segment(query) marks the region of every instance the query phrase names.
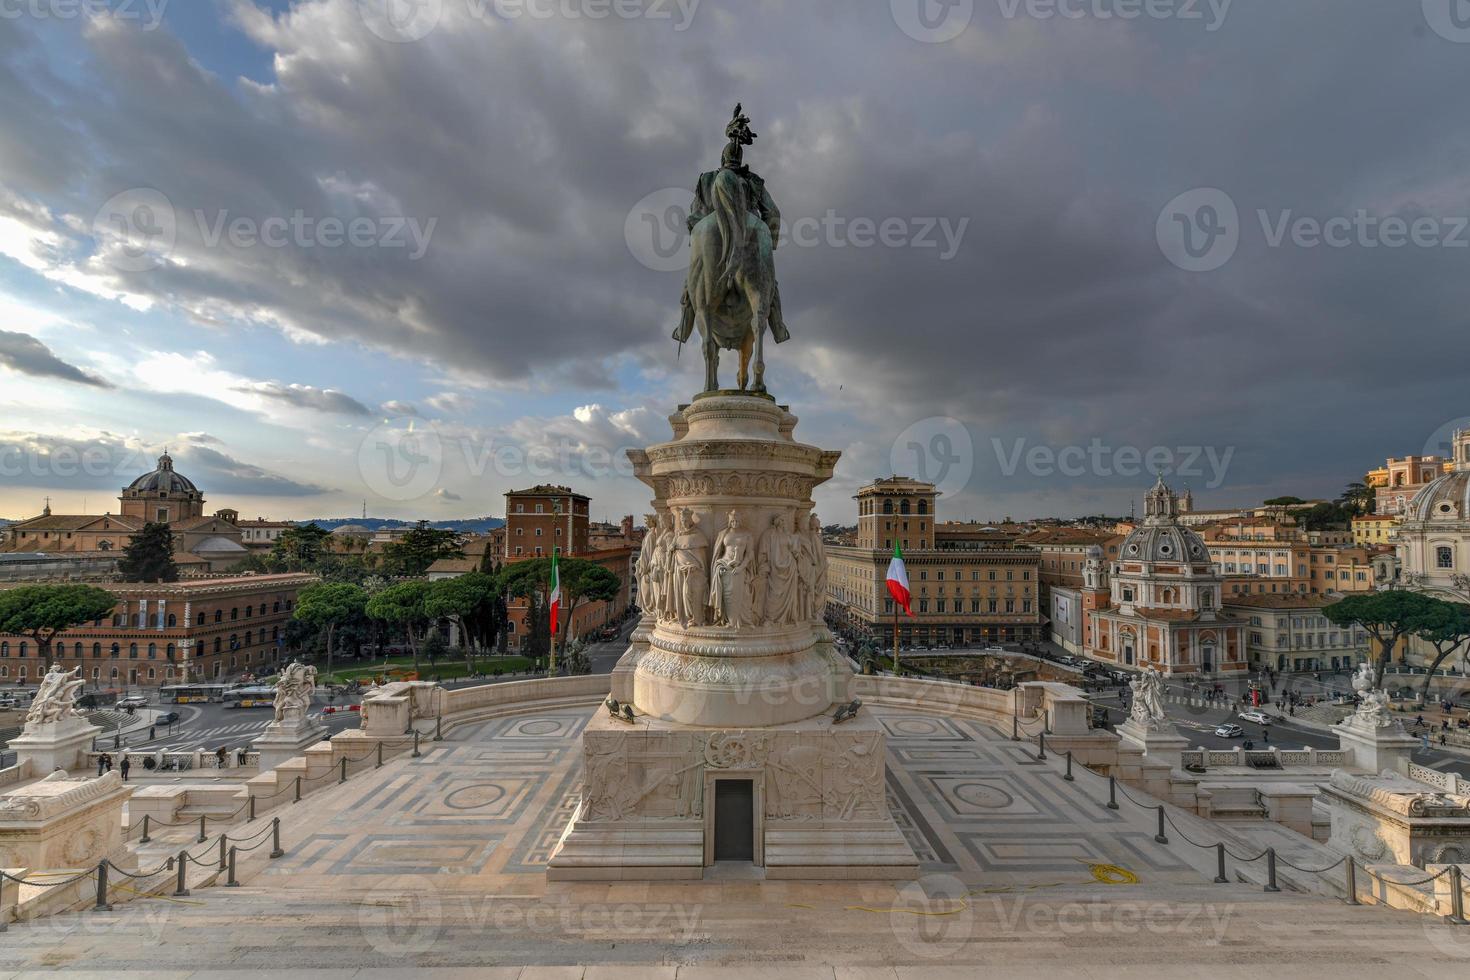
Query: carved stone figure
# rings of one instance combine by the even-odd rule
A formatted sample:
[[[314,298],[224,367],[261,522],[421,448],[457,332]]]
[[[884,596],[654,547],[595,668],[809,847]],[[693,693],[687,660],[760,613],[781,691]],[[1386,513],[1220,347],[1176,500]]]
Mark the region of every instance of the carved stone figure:
[[[698,514],[687,508],[679,512],[671,556],[673,570],[674,618],[686,626],[705,625],[708,594],[708,560],[709,546],[704,534],[700,531]]]
[[[276,682],[274,704],[274,722],[279,723],[297,721],[304,722],[309,711],[315,690],[317,671],[315,667],[296,662],[285,668]]]
[[[1166,724],[1164,705],[1162,677],[1154,667],[1148,665],[1136,679],[1130,682],[1133,698],[1130,714],[1131,720],[1145,728],[1157,728]]]
[[[799,595],[801,602],[799,617],[802,621],[821,623],[824,617],[827,587],[827,558],[821,534],[821,521],[814,512],[810,517],[805,532],[801,535],[798,567],[801,584]]]
[[[799,540],[788,528],[788,518],[783,512],[772,517],[771,525],[762,536],[759,549],[759,573],[764,585],[764,615],[767,622],[782,625],[788,625],[797,622],[799,608],[804,605],[799,598],[798,552]]]
[[[1387,692],[1374,687],[1374,668],[1365,662],[1360,664],[1353,678],[1353,687],[1359,698],[1359,705],[1354,715],[1349,720],[1356,727],[1373,729],[1393,727],[1396,722],[1391,711]]]
[[[739,628],[756,626],[759,614],[755,604],[754,578],[756,542],[752,533],[743,527],[739,512],[733,510],[728,514],[727,525],[719,534],[712,549],[709,602],[712,613],[714,625]]]
[[[675,536],[674,522],[672,516],[663,522],[658,541],[659,597],[659,618],[663,620],[671,620],[676,618],[675,603],[674,561],[673,552]]]
[[[656,616],[658,607],[655,578],[652,572],[656,542],[658,533],[658,514],[647,514],[645,518],[646,531],[635,570],[639,593],[639,602],[645,614]]]
[[[26,718],[27,725],[54,723],[69,717],[77,716],[76,701],[85,682],[78,676],[79,667],[67,672],[58,664],[53,664],[48,670],[37,690]]]

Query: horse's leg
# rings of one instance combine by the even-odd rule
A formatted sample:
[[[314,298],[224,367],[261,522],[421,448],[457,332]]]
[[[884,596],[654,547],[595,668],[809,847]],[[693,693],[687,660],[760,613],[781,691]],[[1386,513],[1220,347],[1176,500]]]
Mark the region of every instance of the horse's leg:
[[[739,388],[743,391],[747,388],[748,378],[748,372],[752,351],[752,337],[747,335],[740,350],[740,363],[738,375]]]
[[[763,342],[768,325],[769,309],[769,292],[758,289],[750,289],[748,293],[753,315],[752,329],[754,354],[754,385],[752,390],[759,393],[765,393],[766,389],[763,381],[764,373]]]
[[[704,311],[696,312],[696,321],[703,339],[703,351],[706,368],[706,374],[705,391],[714,391],[718,389],[718,369],[719,349]]]

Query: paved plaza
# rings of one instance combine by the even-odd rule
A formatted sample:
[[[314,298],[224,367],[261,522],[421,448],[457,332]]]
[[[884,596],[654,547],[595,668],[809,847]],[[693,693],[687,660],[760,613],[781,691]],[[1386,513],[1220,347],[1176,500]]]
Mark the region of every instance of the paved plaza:
[[[0,937],[0,971],[72,967],[105,973],[148,971],[152,976],[266,968],[400,974],[407,968],[494,969],[492,977],[579,976],[615,976],[923,976],[974,976],[977,963],[1009,975],[1253,976],[1289,967],[1294,978],[1392,969],[1405,976],[1444,975],[1470,964],[1470,937],[1428,918],[1294,893],[1264,894],[1257,883],[1212,884],[1212,855],[1195,856],[1179,838],[1159,845],[1146,812],[1105,808],[1106,782],[1087,772],[1066,783],[1055,760],[1037,762],[1034,746],[1012,742],[981,721],[879,707],[873,710],[889,737],[888,805],[921,860],[921,880],[911,883],[760,881],[738,868],[699,882],[547,883],[544,866],[578,798],[582,733],[592,705],[505,715],[460,728],[417,760],[402,758],[283,811],[287,856],[271,863],[259,851],[242,867],[243,888],[207,888],[186,899],[154,899],[12,927]],[[1190,834],[1211,832],[1205,822],[1183,817]]]

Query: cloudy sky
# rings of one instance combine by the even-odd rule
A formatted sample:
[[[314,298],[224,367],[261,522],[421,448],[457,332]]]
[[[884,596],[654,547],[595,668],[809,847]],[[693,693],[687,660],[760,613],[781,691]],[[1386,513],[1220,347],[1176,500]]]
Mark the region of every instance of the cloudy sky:
[[[717,164],[731,105],[742,100],[760,137],[745,159],[766,178],[786,221],[777,264],[792,341],[768,348],[770,388],[802,418],[799,437],[845,453],[836,479],[818,495],[824,518],[851,520],[856,486],[893,470],[940,480],[949,516],[993,518],[1126,510],[1160,465],[1206,504],[1250,503],[1280,492],[1329,496],[1387,456],[1431,450],[1470,408],[1467,375],[1470,17],[1454,0],[1332,0],[346,0],[0,0],[0,516],[102,509],[165,445],[215,505],[286,518],[355,514],[443,518],[501,513],[505,489],[551,480],[591,493],[596,517],[646,510],[646,491],[628,476],[623,450],[663,439],[667,413],[701,386],[700,358],[671,341],[682,280],[681,212],[696,174]]]

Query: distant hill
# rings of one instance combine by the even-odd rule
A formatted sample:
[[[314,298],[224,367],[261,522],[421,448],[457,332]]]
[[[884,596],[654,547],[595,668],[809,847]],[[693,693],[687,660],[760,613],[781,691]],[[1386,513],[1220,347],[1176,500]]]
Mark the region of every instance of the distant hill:
[[[328,531],[344,525],[358,525],[374,531],[386,528],[406,528],[415,526],[417,522],[392,519],[350,517],[346,518],[317,519],[297,522],[301,524],[314,523]],[[504,525],[504,519],[492,517],[481,517],[428,522],[430,527],[467,533],[483,534]]]

